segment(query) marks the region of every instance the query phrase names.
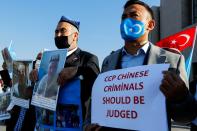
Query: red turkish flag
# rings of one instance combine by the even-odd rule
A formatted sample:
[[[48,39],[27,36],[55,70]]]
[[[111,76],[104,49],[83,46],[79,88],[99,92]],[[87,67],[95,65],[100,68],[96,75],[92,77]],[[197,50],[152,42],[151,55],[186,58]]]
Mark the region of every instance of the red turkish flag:
[[[170,36],[163,39],[157,43],[155,44],[158,46],[162,48],[166,48],[164,47],[171,48],[175,48],[182,52],[185,49],[189,47],[192,47],[193,46],[196,35],[196,27],[193,27],[189,28],[180,32]]]

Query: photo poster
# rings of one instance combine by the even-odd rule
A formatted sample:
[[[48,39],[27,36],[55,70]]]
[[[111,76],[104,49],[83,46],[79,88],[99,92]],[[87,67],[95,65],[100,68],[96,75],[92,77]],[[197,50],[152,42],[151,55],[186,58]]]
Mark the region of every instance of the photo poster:
[[[12,54],[8,48],[6,47],[1,51],[2,55],[3,58],[5,63],[6,63],[8,71],[11,72],[12,72],[12,70],[13,66],[12,68],[13,60],[11,53]]]
[[[81,80],[78,78],[76,78],[68,83],[63,87],[60,88],[59,93],[58,103],[57,108],[55,112],[53,111],[47,110],[42,108],[36,109],[36,114],[37,119],[36,130],[40,131],[49,130],[56,131],[56,130],[60,131],[61,130],[78,131],[82,131],[83,129],[83,122],[82,111],[80,91],[81,89]]]
[[[7,93],[1,93],[0,96],[0,120],[3,120],[10,119],[11,115],[10,114],[7,110],[8,107],[10,103],[11,99],[11,93],[9,92],[5,92]]]
[[[67,49],[58,49],[60,50],[45,51],[43,54],[38,72],[38,82],[35,83],[32,99],[31,104],[36,106],[54,111],[56,110],[57,100],[58,98],[59,86],[57,82],[57,79],[60,72],[64,67],[65,61],[66,61]]]
[[[105,72],[99,75],[96,80],[93,86],[92,92],[91,117],[91,122],[96,123],[102,126],[133,130],[146,131],[167,131],[168,128],[165,97],[159,88],[161,84],[163,77],[162,71],[168,70],[170,64],[150,64],[152,65],[139,66],[127,68]]]
[[[13,80],[11,91],[11,104],[19,106],[26,108],[29,108],[30,100],[30,96],[26,95],[30,93],[28,93],[28,87],[29,89],[31,85],[31,81],[29,79],[29,74],[32,69],[32,65],[33,61],[31,60],[15,60],[17,61],[13,61],[13,71],[12,82]]]

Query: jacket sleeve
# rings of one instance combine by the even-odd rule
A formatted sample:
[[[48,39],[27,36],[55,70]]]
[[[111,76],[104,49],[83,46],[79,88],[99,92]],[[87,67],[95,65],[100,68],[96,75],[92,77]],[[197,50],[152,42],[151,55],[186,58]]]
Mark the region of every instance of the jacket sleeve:
[[[168,107],[170,111],[170,115],[173,120],[179,122],[185,123],[190,122],[195,118],[197,109],[196,108],[196,102],[194,98],[189,92],[189,89],[187,95],[184,100],[177,102],[171,102],[167,101],[167,102],[169,105]],[[177,71],[176,71],[184,82],[185,82],[186,86],[189,87],[188,81],[185,69],[185,61],[183,56],[181,54],[179,61],[177,65]]]
[[[91,95],[92,87],[94,83],[95,80],[100,72],[98,58],[94,55],[93,55],[86,60],[84,60],[83,64],[84,62],[83,66],[80,66],[77,73],[80,77],[81,74],[83,78],[82,77],[83,81],[82,79],[82,84],[85,85],[85,90],[82,90],[85,92],[81,92],[85,94],[85,96],[84,94],[85,98],[82,98],[86,101],[88,100]]]

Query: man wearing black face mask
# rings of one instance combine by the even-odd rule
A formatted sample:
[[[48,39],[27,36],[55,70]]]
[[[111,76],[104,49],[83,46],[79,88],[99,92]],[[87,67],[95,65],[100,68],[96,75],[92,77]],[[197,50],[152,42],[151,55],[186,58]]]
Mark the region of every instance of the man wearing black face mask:
[[[148,41],[148,37],[150,32],[154,29],[155,23],[152,9],[145,3],[139,0],[128,0],[124,6],[124,10],[122,16],[122,20],[120,28],[122,37],[124,41],[124,46],[120,49],[114,52],[105,58],[103,63],[101,72],[137,66],[153,64],[167,63],[171,64],[169,70],[163,72],[163,79],[160,88],[161,92],[165,95],[166,101],[166,106],[169,131],[171,126],[171,119],[180,122],[190,122],[195,115],[195,110],[193,107],[195,104],[194,98],[190,94],[188,91],[188,83],[185,68],[184,61],[185,63],[183,55],[173,53],[162,49],[153,45],[152,43]],[[122,129],[108,128],[100,126],[96,124],[88,124],[84,127],[86,131],[95,131],[93,130],[100,131],[109,131],[124,130]],[[90,115],[88,115],[87,121],[90,120]],[[129,121],[127,124],[129,125]],[[155,125],[158,123],[154,123]]]
[[[82,116],[83,120],[86,114],[86,106],[85,104],[91,95],[91,92],[94,81],[100,71],[99,68],[98,60],[97,56],[94,55],[85,51],[83,51],[78,47],[77,42],[78,44],[79,28],[79,22],[71,20],[63,16],[62,16],[59,22],[55,31],[55,44],[58,49],[63,49],[67,48],[68,49],[67,56],[64,68],[59,74],[59,76],[57,80],[58,84],[61,86],[59,92],[59,98],[62,98],[61,94],[64,94],[64,89],[66,88],[65,84],[72,82],[75,78],[79,78],[81,83],[80,90],[79,94],[81,99],[80,98],[82,109]],[[30,74],[30,79],[35,82],[38,78],[38,75],[37,70],[33,70]],[[69,108],[69,110],[72,109],[78,109],[78,106],[74,105],[64,105],[63,107]],[[57,106],[57,110],[61,108],[62,106],[62,105],[58,103]],[[77,124],[70,124],[70,126],[71,126],[75,125],[75,129]],[[57,116],[58,122],[59,120]],[[75,107],[77,108],[72,108]]]
[[[63,16],[62,17],[59,22],[55,31],[55,44],[58,49],[61,49],[68,48],[68,51],[70,51],[76,48],[77,48],[77,44],[79,32],[79,24],[81,23],[74,21],[72,21],[68,19]]]

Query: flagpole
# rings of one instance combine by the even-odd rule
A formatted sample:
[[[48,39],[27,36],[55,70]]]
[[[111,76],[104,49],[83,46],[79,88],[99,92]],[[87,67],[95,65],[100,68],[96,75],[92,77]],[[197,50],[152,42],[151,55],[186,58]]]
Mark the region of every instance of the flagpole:
[[[11,49],[12,45],[12,41],[11,39],[8,49]]]
[[[195,36],[192,47],[192,50],[189,58],[188,67],[186,70],[187,72],[188,79],[189,81],[191,67],[192,60],[194,48],[195,47],[196,37],[197,33],[196,35],[197,31],[197,25],[195,28],[195,35],[193,36]]]

